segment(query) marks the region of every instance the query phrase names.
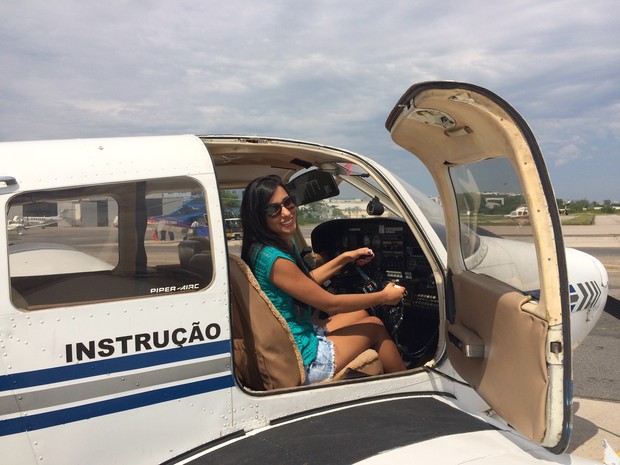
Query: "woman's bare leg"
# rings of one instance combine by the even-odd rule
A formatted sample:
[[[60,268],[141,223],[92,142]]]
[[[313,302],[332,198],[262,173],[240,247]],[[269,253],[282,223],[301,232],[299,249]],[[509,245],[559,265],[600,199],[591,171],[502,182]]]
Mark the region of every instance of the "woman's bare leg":
[[[396,345],[389,335],[380,319],[370,316],[363,317],[359,318],[350,317],[351,324],[344,326],[340,326],[347,319],[338,319],[337,323],[339,327],[333,330],[328,322],[329,332],[327,336],[334,344],[335,352],[335,371],[339,370],[365,350],[371,348],[377,351],[380,360],[386,373],[391,373],[406,370]]]
[[[324,320],[326,328],[329,332],[333,332],[345,327],[350,326],[360,321],[365,318],[369,317],[368,311],[364,310],[360,310],[352,312],[342,313],[333,315]]]

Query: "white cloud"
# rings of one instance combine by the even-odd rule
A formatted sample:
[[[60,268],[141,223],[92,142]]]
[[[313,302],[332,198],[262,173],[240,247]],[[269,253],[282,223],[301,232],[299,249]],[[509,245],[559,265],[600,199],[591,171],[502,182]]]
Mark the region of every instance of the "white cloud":
[[[482,0],[447,0],[443,2],[396,0],[389,2],[271,0],[262,2],[240,1],[133,1],[29,0],[0,3],[0,64],[3,70],[3,84],[0,90],[0,140],[189,132],[259,133],[335,144],[371,155],[376,152],[386,156],[397,154],[382,124],[400,95],[414,82],[443,79],[472,82],[498,93],[523,114],[539,139],[558,188],[574,192],[574,197],[588,197],[588,189],[610,190],[604,197],[620,198],[618,183],[605,171],[595,187],[566,181],[600,168],[601,159],[616,162],[620,123],[620,92],[616,84],[620,69],[620,32],[615,0],[572,0],[493,2]]]
[[[555,165],[559,166],[579,158],[581,155],[581,151],[576,144],[568,144],[560,148],[555,154]]]

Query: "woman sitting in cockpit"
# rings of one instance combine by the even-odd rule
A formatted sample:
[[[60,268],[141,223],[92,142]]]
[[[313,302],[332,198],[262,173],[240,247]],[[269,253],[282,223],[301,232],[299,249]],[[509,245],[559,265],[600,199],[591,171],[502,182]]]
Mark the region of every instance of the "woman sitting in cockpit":
[[[289,195],[281,179],[277,176],[266,176],[251,181],[244,193],[241,208],[241,215],[243,228],[242,259],[249,265],[262,289],[288,324],[303,360],[308,384],[328,379],[366,349],[375,349],[386,373],[401,371],[405,368],[396,345],[389,335],[380,319],[370,315],[363,309],[384,304],[391,305],[397,304],[403,297],[405,289],[391,283],[379,292],[368,294],[331,294],[319,285],[330,278],[348,263],[355,261],[362,266],[374,258],[372,249],[364,248],[346,252],[310,272],[301,257],[293,238],[297,228],[295,202]],[[329,317],[314,324],[311,320],[312,307],[326,312]]]

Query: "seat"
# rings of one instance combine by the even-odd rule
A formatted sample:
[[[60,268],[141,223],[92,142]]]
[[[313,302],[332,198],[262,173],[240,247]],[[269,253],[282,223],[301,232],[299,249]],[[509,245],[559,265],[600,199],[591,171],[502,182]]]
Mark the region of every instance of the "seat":
[[[213,268],[210,243],[209,239],[204,237],[194,237],[179,242],[178,247],[179,262],[183,268],[203,276],[207,281],[211,280],[213,273]]]
[[[237,376],[242,385],[254,390],[261,391],[299,386],[305,383],[306,377],[302,359],[292,334],[286,322],[264,293],[246,263],[239,256],[229,255],[229,271],[231,295],[234,362]],[[383,370],[376,351],[368,349],[357,357],[328,381],[342,380],[347,378],[382,374]]]
[[[190,267],[191,258],[198,254],[210,254],[211,248],[209,239],[205,237],[197,237],[193,238],[190,238],[179,242],[178,247],[178,252],[180,264],[185,268]]]

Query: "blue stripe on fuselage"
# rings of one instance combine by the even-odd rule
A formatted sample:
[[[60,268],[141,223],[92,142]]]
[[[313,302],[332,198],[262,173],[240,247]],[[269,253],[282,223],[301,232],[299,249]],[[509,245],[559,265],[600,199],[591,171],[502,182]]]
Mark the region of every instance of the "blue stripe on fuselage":
[[[176,362],[229,353],[231,349],[230,340],[226,340],[202,344],[190,345],[163,350],[88,362],[77,363],[70,365],[0,376],[0,392],[10,390],[38,386],[125,371],[167,364]]]
[[[58,410],[37,414],[33,414],[16,418],[0,420],[0,436],[41,429],[129,410],[200,394],[232,387],[235,383],[231,374],[227,374],[219,377],[145,392]]]

